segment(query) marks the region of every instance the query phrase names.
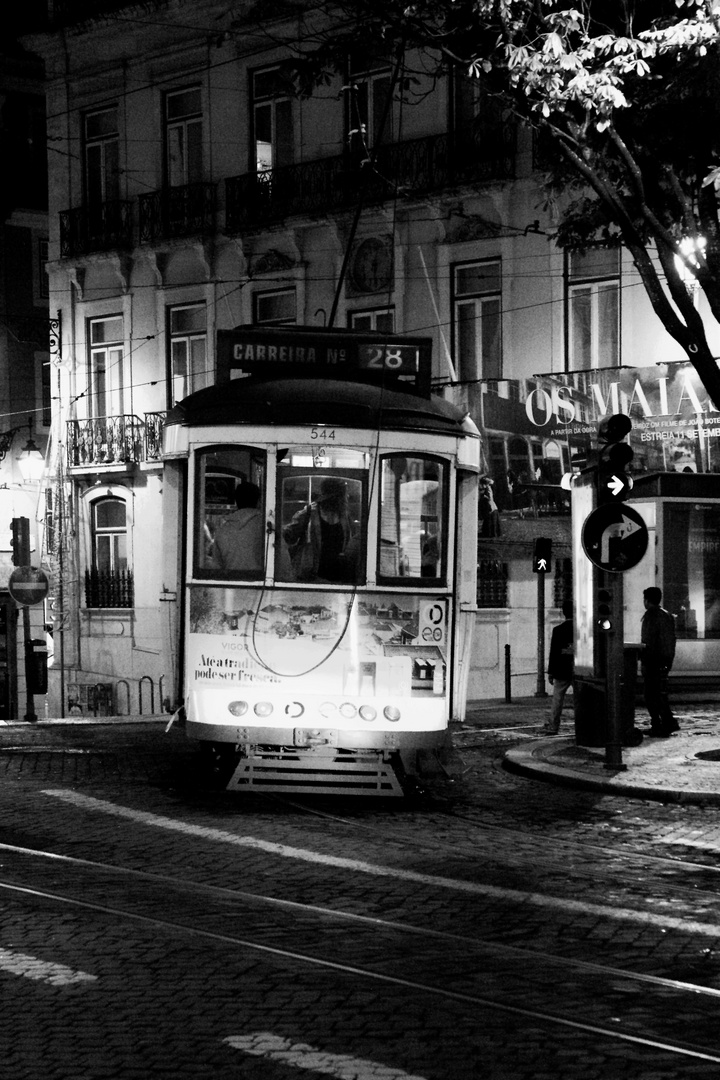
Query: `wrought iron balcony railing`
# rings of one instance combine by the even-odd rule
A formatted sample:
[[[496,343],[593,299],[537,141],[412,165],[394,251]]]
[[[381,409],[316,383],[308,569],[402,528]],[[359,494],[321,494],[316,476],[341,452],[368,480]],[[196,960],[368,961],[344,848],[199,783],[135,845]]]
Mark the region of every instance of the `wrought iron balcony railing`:
[[[113,200],[95,205],[66,210],[60,213],[60,256],[68,258],[86,255],[94,252],[129,249],[132,245],[132,224],[131,203],[127,201]]]
[[[142,444],[142,423],[135,415],[118,415],[118,416],[69,421],[67,425],[68,466],[102,466],[134,463],[140,460]]]
[[[392,197],[397,192],[406,197],[420,196],[452,186],[513,178],[515,162],[515,127],[509,123],[490,128],[474,128],[462,133],[437,135],[380,147],[371,173],[350,157],[333,157],[226,179],[226,231],[233,232],[287,216],[320,213],[353,205],[362,193],[366,202],[380,202]]]
[[[139,238],[141,243],[153,243],[161,240],[198,235],[211,235],[215,227],[216,196],[215,185],[211,183],[195,183],[188,185],[164,189],[139,196]]]
[[[145,461],[158,461],[161,457],[164,426],[167,413],[163,412],[144,413],[144,447]]]
[[[86,608],[130,608],[134,606],[134,586],[132,570],[100,570],[94,567],[85,571],[85,594]]]

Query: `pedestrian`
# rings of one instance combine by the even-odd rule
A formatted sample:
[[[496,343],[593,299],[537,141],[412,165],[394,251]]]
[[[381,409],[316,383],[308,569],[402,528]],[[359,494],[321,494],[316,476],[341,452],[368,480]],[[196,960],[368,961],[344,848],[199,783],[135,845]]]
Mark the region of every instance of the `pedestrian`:
[[[573,644],[574,640],[573,601],[565,600],[562,605],[564,621],[553,628],[551,639],[548,662],[548,679],[553,688],[550,716],[543,730],[546,735],[558,735],[560,721],[566,693],[573,682],[574,670]]]
[[[643,647],[640,658],[643,681],[644,699],[651,723],[649,734],[652,737],[667,738],[680,728],[671,710],[668,694],[668,676],[674,660],[676,643],[675,623],[671,614],[661,606],[662,594],[661,589],[653,586],[645,589],[643,595],[645,610],[641,625],[641,640]]]
[[[297,513],[283,531],[283,537],[287,545],[293,570],[293,580],[302,581],[338,583],[356,582],[358,572],[357,543],[350,515],[346,482],[340,478],[328,477],[322,481],[319,498]]]

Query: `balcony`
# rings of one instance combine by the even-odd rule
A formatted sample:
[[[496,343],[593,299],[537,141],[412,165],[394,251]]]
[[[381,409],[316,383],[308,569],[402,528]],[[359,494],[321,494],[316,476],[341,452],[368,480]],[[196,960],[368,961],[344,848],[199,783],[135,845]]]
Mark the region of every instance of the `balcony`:
[[[60,213],[60,257],[69,258],[83,256],[96,252],[102,252],[114,250],[126,250],[132,247],[132,218],[130,201],[113,200],[95,205],[66,210]]]
[[[215,228],[216,195],[214,183],[196,183],[187,185],[159,190],[139,197],[139,238],[141,243],[156,243],[163,240],[193,236],[211,235]]]
[[[99,570],[95,567],[85,571],[85,594],[86,608],[132,608],[134,604],[134,585],[132,572],[128,570]]]
[[[373,171],[368,174],[349,157],[334,157],[237,177],[226,180],[226,231],[232,233],[293,215],[320,214],[354,205],[362,193],[366,203],[377,203],[393,197],[397,191],[404,197],[419,197],[454,186],[510,179],[514,176],[515,152],[515,128],[511,123],[487,129],[469,129],[466,133],[444,134],[379,147]]]
[[[131,415],[118,415],[118,416],[69,421],[67,425],[67,450],[69,467],[103,467],[136,463],[141,459],[142,435],[142,424],[138,417]]]
[[[162,453],[163,433],[167,412],[144,413],[144,460],[148,462],[159,461]]]

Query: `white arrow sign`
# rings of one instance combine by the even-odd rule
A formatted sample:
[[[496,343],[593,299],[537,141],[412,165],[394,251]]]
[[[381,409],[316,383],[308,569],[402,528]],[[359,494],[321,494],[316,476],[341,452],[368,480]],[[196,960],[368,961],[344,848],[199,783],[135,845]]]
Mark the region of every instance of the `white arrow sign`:
[[[611,539],[624,539],[636,532],[637,532],[643,527],[623,514],[622,522],[617,522],[606,527],[601,536],[601,550],[600,559],[602,563],[610,563],[610,558],[609,548]]]
[[[620,477],[613,475],[606,485],[609,489],[613,496],[617,496],[624,488],[624,482]]]

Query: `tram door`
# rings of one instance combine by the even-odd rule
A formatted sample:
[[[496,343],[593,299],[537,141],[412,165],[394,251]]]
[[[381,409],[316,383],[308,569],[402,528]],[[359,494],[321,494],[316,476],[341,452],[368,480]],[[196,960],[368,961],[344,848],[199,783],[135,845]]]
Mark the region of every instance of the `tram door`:
[[[0,591],[0,721],[7,721],[17,717],[17,657],[16,640],[18,608],[7,592]]]

